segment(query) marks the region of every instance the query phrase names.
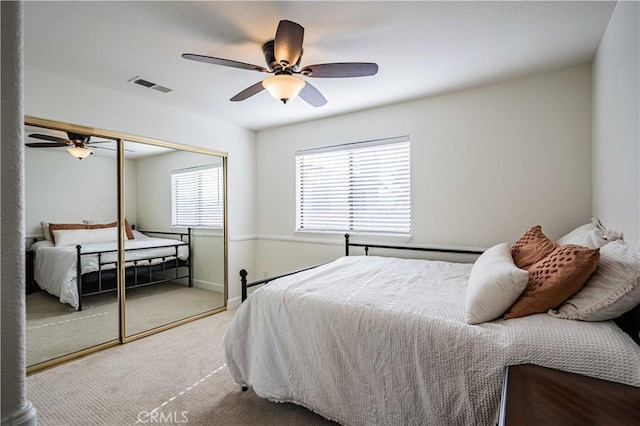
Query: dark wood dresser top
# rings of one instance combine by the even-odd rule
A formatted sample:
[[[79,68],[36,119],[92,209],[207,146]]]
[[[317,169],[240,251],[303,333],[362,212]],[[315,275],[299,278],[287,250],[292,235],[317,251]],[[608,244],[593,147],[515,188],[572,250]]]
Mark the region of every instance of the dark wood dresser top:
[[[500,426],[555,425],[607,425],[640,425],[640,388],[529,364],[506,367],[500,414]]]

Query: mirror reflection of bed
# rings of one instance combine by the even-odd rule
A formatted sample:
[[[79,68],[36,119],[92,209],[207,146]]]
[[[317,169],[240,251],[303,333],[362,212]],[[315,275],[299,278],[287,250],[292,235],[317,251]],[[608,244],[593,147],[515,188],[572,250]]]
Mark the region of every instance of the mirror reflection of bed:
[[[116,287],[117,235],[117,168],[115,152],[116,143],[106,141],[87,158],[80,161],[69,154],[65,148],[27,148],[25,152],[26,174],[26,217],[28,272],[26,305],[27,315],[27,365],[39,364],[74,352],[119,339],[119,305]],[[221,176],[222,162],[218,157],[125,141],[124,182],[124,201],[127,223],[125,247],[126,275],[125,333],[128,337],[224,306],[224,257],[221,179],[207,194],[218,197],[220,209],[213,212],[216,224],[206,226],[173,220],[172,175],[185,170],[216,170],[215,177]],[[35,133],[65,134],[26,125],[25,134]]]

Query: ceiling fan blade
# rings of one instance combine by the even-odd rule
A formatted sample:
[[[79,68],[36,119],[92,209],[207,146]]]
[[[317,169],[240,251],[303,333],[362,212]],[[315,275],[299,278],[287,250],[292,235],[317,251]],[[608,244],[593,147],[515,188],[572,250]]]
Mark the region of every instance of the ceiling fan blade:
[[[66,139],[50,135],[42,134],[30,134],[29,137],[56,142],[64,144],[60,146],[66,146],[68,142]]]
[[[26,143],[25,145],[29,147],[38,148],[46,148],[65,147],[69,145],[67,143],[57,142],[48,143],[44,142],[36,142],[34,143]]]
[[[375,75],[378,71],[378,65],[374,63],[364,63],[354,62],[352,63],[337,63],[319,64],[306,66],[299,72],[302,74],[309,77],[324,78],[339,78],[358,77]]]
[[[319,107],[325,105],[327,102],[326,98],[312,85],[307,81],[305,85],[300,91],[299,96],[304,100],[311,105],[315,107]]]
[[[246,99],[258,93],[263,90],[264,90],[264,86],[263,86],[261,81],[245,89],[230,99],[232,101],[241,101]]]
[[[256,65],[226,59],[207,56],[187,53],[181,55],[185,59],[191,60],[229,67],[264,72],[269,72],[266,68]]]
[[[274,54],[276,60],[281,63],[286,63],[286,65],[292,66],[296,64],[302,53],[302,49],[304,34],[304,28],[298,24],[287,20],[283,20],[279,22],[274,43]]]

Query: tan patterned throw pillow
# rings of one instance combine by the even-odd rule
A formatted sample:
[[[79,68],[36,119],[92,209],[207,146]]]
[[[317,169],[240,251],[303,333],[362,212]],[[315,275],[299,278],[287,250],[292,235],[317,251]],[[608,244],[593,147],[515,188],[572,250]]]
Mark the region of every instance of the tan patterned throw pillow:
[[[118,226],[116,221],[108,223],[89,224],[85,226],[85,229],[101,229],[114,227]]]
[[[590,249],[575,245],[563,245],[557,247],[548,255],[529,268],[529,278],[526,288],[522,294],[505,314],[505,319],[517,318],[538,313],[543,313],[560,305],[580,290],[597,267],[600,255],[599,249]]]
[[[127,240],[128,238],[130,240],[135,238],[134,234],[133,233],[132,227],[128,221],[129,220],[125,219],[125,232],[127,236]]]
[[[511,253],[515,264],[518,268],[527,270],[533,265],[542,259],[554,250],[558,245],[543,234],[541,226],[539,225],[533,227],[529,230],[515,243],[511,249]]]

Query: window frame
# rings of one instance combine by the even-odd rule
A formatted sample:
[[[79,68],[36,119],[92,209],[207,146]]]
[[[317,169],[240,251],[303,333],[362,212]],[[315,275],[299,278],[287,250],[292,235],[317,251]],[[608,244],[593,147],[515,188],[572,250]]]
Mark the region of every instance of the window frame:
[[[170,202],[171,228],[191,228],[220,230],[224,228],[224,216],[225,212],[224,203],[224,169],[223,164],[209,164],[205,165],[172,170],[170,171]],[[201,198],[198,198],[199,202],[195,212],[192,213],[198,217],[198,224],[177,223],[180,215],[176,216],[176,209],[179,208],[176,204],[176,195],[174,187],[174,177],[179,175],[200,173],[207,170],[215,170],[214,185],[217,180],[217,199],[212,210],[213,220],[209,223],[201,219],[204,216]]]
[[[336,145],[296,151],[294,157],[295,168],[294,175],[295,232],[303,233],[356,234],[363,234],[395,237],[411,237],[412,233],[411,166],[411,147],[409,135]],[[371,228],[362,227],[358,222],[364,222],[363,218],[372,211],[366,207],[359,209],[354,206],[354,181],[358,179],[356,175],[367,173],[363,184],[355,182],[355,186],[361,185],[355,192],[359,197],[363,196],[358,193],[368,186],[371,179],[382,179],[371,166],[354,166],[354,161],[349,161],[346,186],[342,188],[348,191],[347,199],[348,207],[340,213],[346,212],[347,216],[340,219],[343,223],[332,229],[323,226],[305,225],[305,217],[301,213],[304,203],[302,192],[304,187],[304,182],[300,182],[303,172],[300,163],[302,157],[318,154],[332,154],[339,156],[342,150],[351,160],[360,153],[358,161],[381,154],[361,154],[368,148],[377,146],[393,149],[396,154],[403,154],[402,163],[398,169],[405,180],[399,184],[405,190],[405,194],[395,199],[406,207],[407,213],[403,215],[397,206],[393,217],[396,229],[390,230],[375,227],[382,222],[374,222]],[[398,177],[394,177],[393,181],[399,181]],[[400,220],[405,215],[404,221]]]

